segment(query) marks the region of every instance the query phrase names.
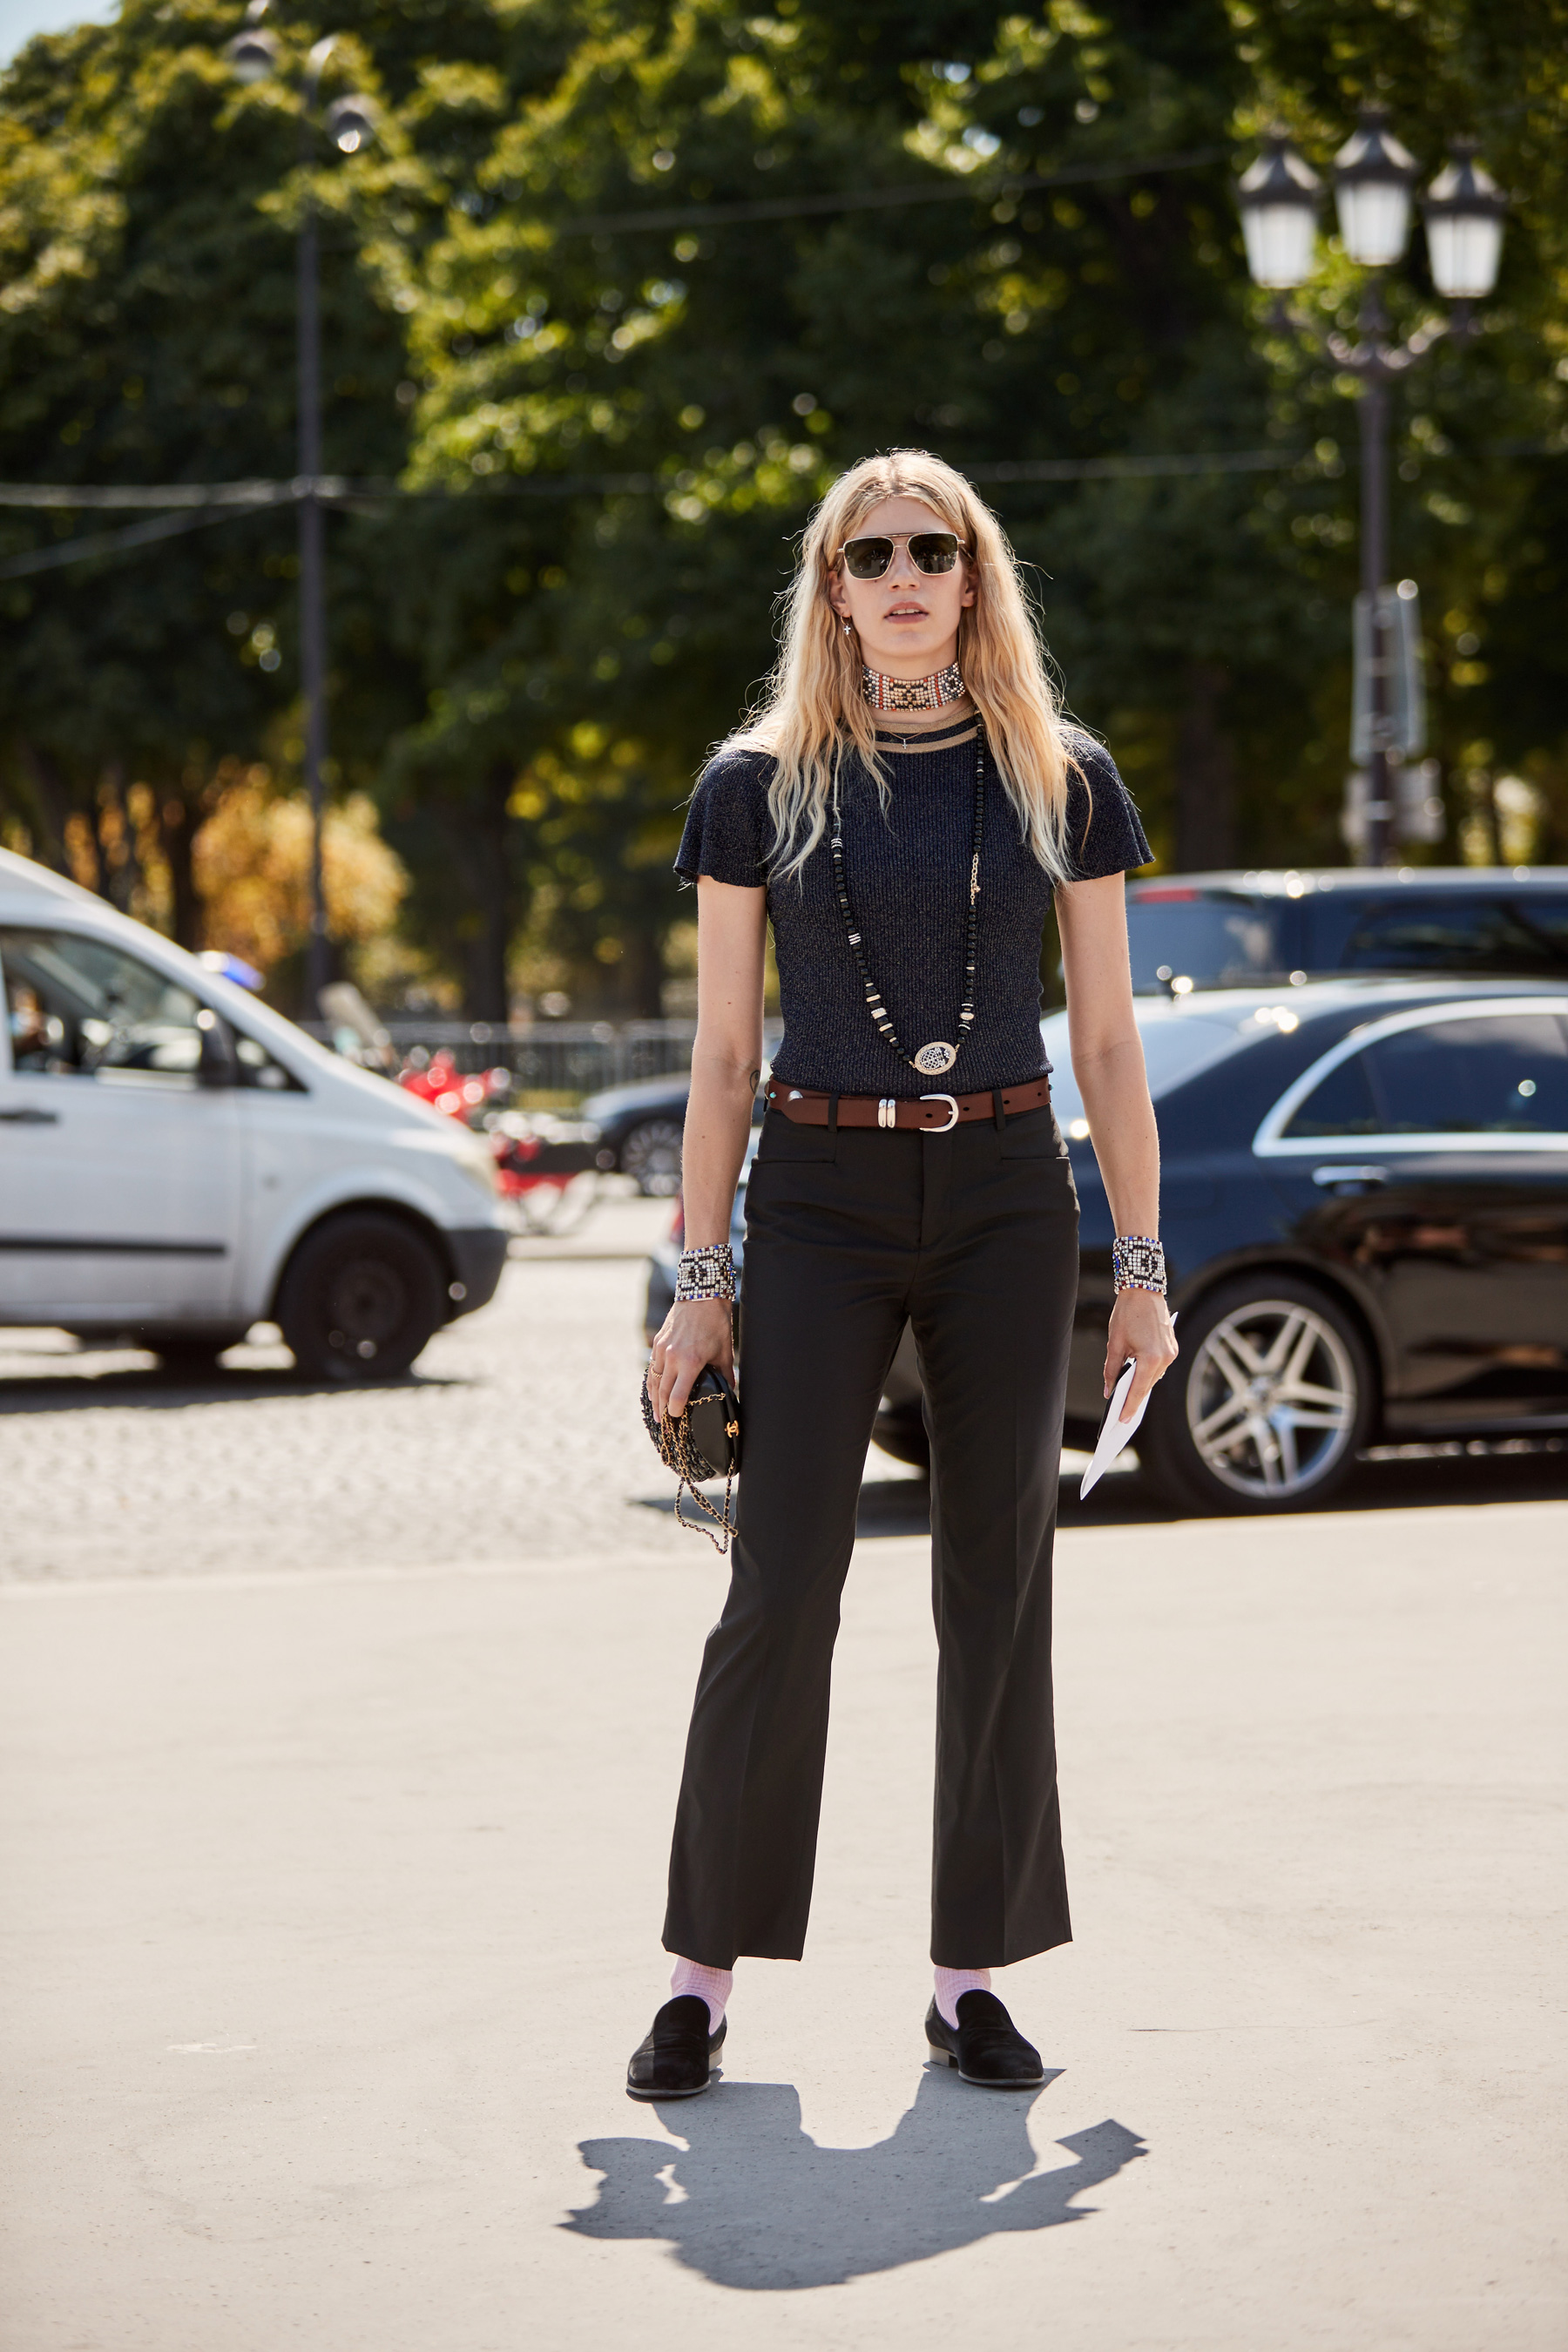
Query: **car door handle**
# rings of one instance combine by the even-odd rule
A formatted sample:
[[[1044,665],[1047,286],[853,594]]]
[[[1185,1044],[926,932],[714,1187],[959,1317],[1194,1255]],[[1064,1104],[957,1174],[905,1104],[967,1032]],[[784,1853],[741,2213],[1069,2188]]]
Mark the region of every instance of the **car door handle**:
[[[1313,1182],[1320,1187],[1329,1189],[1350,1185],[1376,1186],[1387,1181],[1387,1171],[1383,1167],[1368,1165],[1325,1165],[1313,1171]]]
[[[16,1109],[0,1109],[0,1123],[29,1125],[58,1124],[58,1114],[53,1111],[29,1107]]]

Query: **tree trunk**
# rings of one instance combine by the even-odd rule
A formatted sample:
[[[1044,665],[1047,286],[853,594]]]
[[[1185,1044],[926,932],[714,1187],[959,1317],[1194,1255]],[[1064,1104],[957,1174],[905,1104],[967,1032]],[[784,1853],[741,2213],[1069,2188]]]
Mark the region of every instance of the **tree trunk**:
[[[193,838],[201,816],[198,809],[192,806],[170,786],[157,805],[159,836],[171,871],[173,930],[175,942],[191,952],[197,952],[203,944],[203,909],[194,884]]]
[[[33,847],[38,861],[68,877],[71,871],[66,847],[66,822],[71,812],[68,790],[53,759],[23,738],[17,739],[20,761],[28,782],[38,822],[38,835]]]
[[[126,773],[123,762],[116,760],[107,767],[100,787],[98,832],[101,842],[107,838],[105,895],[121,912],[129,915],[142,881],[134,828],[126,802]],[[117,861],[112,853],[116,847],[120,853]]]
[[[1236,859],[1236,777],[1232,746],[1222,727],[1220,710],[1228,676],[1218,664],[1196,663],[1186,673],[1187,699],[1177,733],[1175,856],[1177,869],[1187,872],[1229,866]]]
[[[515,772],[511,761],[499,761],[486,772],[473,799],[459,808],[445,807],[437,812],[458,875],[473,907],[474,920],[465,942],[465,1011],[468,1019],[504,1024],[509,1014],[509,956],[517,909],[510,856],[511,823],[507,810]]]
[[[662,1013],[662,986],[664,976],[662,944],[658,932],[651,927],[629,929],[626,942],[626,952],[624,960],[625,987],[628,1009],[634,1017],[658,1019]]]

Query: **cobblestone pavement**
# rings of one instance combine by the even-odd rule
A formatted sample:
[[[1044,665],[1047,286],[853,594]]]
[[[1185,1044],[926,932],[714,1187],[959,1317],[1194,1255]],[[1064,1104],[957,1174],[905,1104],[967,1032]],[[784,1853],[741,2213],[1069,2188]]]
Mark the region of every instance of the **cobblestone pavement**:
[[[668,1203],[610,1198],[574,1236],[516,1242],[496,1302],[437,1336],[409,1379],[390,1387],[343,1391],[300,1383],[279,1343],[231,1349],[219,1376],[200,1386],[165,1377],[147,1354],[80,1349],[62,1332],[0,1331],[0,1581],[285,1571],[326,1567],[374,1569],[632,1556],[684,1559],[707,1548],[672,1522],[673,1483],[653,1457],[637,1409],[647,1250],[668,1225]],[[1563,1492],[1563,1440],[1472,1460],[1461,1449],[1401,1448],[1363,1466],[1340,1502],[1363,1510],[1548,1497]],[[924,1483],[873,1449],[861,1501],[861,1535],[918,1535],[927,1527]],[[1082,1507],[1071,1476],[1062,1489],[1063,1525],[1169,1517],[1146,1492],[1130,1454]]]
[[[15,1580],[422,1564],[620,1552],[671,1553],[698,1540],[675,1528],[668,1511],[671,1483],[654,1459],[637,1410],[646,1246],[668,1221],[668,1203],[609,1202],[573,1243],[516,1244],[495,1303],[436,1337],[408,1380],[384,1389],[330,1391],[300,1383],[281,1345],[237,1348],[216,1380],[199,1386],[164,1378],[148,1355],[82,1350],[58,1332],[0,1332],[0,1472],[6,1498],[0,1574]]]

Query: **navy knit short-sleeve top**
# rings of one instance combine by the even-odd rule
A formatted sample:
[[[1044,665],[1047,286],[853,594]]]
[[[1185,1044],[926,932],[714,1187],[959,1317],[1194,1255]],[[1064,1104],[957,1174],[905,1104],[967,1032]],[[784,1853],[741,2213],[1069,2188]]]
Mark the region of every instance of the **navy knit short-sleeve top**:
[[[973,815],[975,746],[973,740],[910,753],[885,746],[890,789],[887,807],[859,759],[846,759],[840,784],[846,874],[864,951],[906,1054],[931,1040],[958,1041]],[[891,1050],[872,1023],[836,897],[826,835],[796,875],[776,881],[769,872],[773,828],[767,796],[773,763],[766,754],[731,748],[706,767],[691,803],[675,870],[689,883],[704,875],[737,887],[766,886],[785,1031],[772,1067],[789,1085],[848,1094],[920,1096],[934,1086]],[[994,760],[988,753],[980,880],[975,1021],[944,1087],[959,1094],[1019,1084],[1047,1068],[1040,1035],[1039,960],[1052,885],[1025,841]],[[1068,740],[1084,776],[1070,774],[1067,834],[1077,879],[1135,869],[1151,857],[1136,811],[1108,751],[1076,731]]]

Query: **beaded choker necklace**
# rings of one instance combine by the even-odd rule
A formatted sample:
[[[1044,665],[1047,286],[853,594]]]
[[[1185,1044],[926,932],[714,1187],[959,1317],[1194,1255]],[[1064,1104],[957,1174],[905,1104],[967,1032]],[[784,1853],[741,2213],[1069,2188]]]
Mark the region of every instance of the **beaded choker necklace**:
[[[975,984],[980,857],[982,853],[985,779],[985,737],[983,724],[975,736],[975,790],[964,957],[964,978],[956,1043],[934,1040],[909,1054],[900,1041],[867,960],[862,934],[848,896],[837,772],[833,784],[830,850],[836,891],[844,927],[873,1023],[891,1050],[923,1076],[942,1076],[952,1067],[975,1019]]]
[[[863,667],[862,691],[865,700],[876,710],[905,711],[940,709],[962,698],[966,691],[957,662],[926,677],[914,679],[900,678]]]

